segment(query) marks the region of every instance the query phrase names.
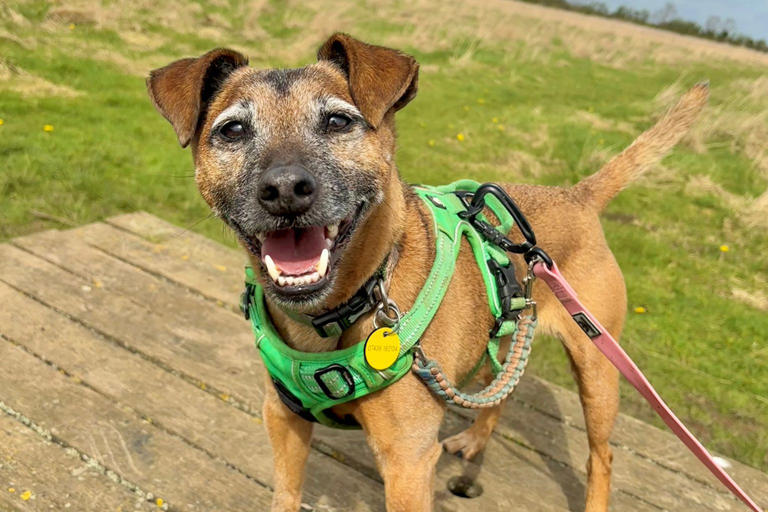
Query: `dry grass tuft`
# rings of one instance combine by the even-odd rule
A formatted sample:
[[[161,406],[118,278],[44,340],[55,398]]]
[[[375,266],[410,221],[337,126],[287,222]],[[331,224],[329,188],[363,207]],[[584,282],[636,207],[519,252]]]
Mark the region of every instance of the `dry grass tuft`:
[[[537,177],[541,176],[546,172],[542,164],[540,158],[523,151],[517,150],[513,150],[509,152],[501,163],[500,168],[514,176],[533,177]]]
[[[751,202],[743,211],[743,221],[748,227],[768,229],[768,190],[767,190]]]
[[[743,151],[748,158],[752,159],[756,167],[764,177],[768,178],[768,76],[763,76],[752,80],[737,80],[731,83],[727,93],[721,89],[715,89],[714,101],[704,111],[701,118],[682,141],[698,153],[705,153],[711,144],[727,144],[732,152]],[[674,83],[655,98],[656,105],[668,103],[668,98],[678,95],[682,89],[681,83]]]
[[[82,92],[67,86],[51,82],[39,76],[30,73],[14,65],[0,59],[0,88],[10,90],[18,93],[26,97],[46,97],[50,96],[69,97],[76,97],[82,95]]]
[[[757,290],[752,292],[739,288],[735,287],[731,289],[731,295],[734,299],[754,308],[764,311],[768,311],[768,295],[761,291]]]
[[[626,133],[630,135],[637,135],[638,131],[633,124],[623,120],[615,120],[605,118],[593,112],[583,111],[577,111],[573,117],[575,120],[588,123],[597,130],[606,131],[618,131]]]

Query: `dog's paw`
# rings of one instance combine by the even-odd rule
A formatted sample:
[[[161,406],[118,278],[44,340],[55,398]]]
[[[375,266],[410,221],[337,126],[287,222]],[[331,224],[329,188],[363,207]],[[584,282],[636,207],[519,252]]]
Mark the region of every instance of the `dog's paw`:
[[[471,460],[484,449],[489,437],[488,435],[484,436],[479,434],[473,428],[468,428],[467,430],[443,440],[443,448],[448,452],[466,460]]]

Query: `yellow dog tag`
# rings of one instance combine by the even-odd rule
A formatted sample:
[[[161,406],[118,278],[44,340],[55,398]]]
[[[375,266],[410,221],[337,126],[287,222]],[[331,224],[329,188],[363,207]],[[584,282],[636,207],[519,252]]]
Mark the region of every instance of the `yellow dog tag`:
[[[365,343],[364,350],[364,357],[369,366],[376,370],[384,370],[393,365],[399,356],[400,348],[400,342],[399,335],[390,328],[384,327],[375,330],[371,333]]]

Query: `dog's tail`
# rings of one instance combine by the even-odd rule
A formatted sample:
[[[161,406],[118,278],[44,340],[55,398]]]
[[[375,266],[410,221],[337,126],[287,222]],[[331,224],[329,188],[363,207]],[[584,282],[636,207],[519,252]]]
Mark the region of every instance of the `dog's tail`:
[[[613,197],[619,193],[622,189],[665,156],[687,132],[706,103],[709,92],[709,82],[705,81],[697,84],[685,93],[677,103],[652,127],[643,133],[627,148],[608,162],[597,172],[575,185],[574,190],[585,198],[599,210],[603,209]]]

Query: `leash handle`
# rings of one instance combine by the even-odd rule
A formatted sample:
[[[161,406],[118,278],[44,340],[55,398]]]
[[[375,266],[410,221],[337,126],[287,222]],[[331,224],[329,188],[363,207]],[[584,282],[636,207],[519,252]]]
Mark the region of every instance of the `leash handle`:
[[[538,260],[533,267],[534,274],[546,283],[574,320],[597,347],[648,402],[655,411],[675,434],[710,471],[725,486],[754,512],[764,512],[715,461],[707,450],[676,416],[653,387],[641,371],[611,335],[577,298],[577,294],[566,281],[553,261],[550,266]]]

